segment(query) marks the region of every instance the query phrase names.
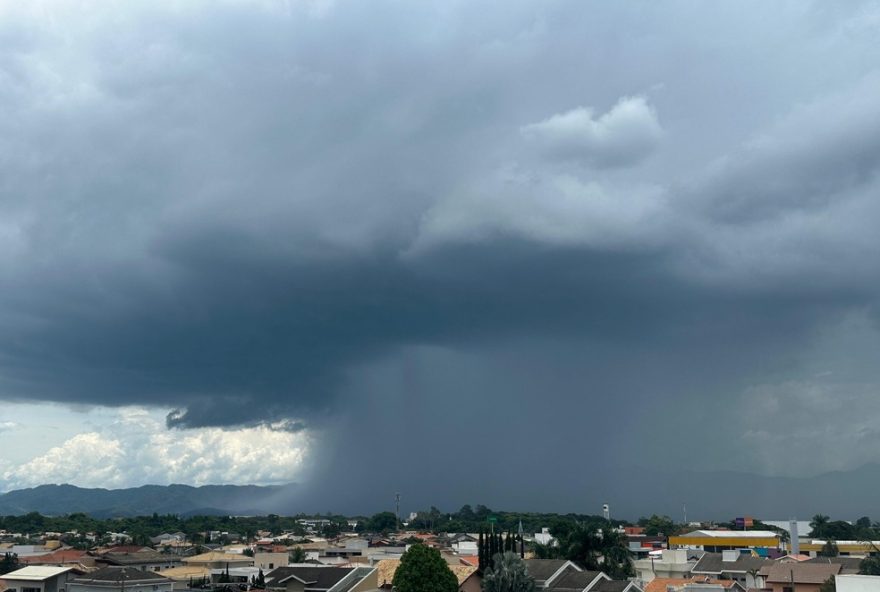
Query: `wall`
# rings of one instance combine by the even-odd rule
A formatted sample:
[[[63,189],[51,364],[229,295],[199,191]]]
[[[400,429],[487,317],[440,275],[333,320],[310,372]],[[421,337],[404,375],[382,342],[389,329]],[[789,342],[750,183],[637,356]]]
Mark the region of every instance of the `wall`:
[[[858,575],[848,575],[839,575],[835,576],[836,588],[836,592],[880,592],[880,576]]]
[[[254,554],[254,566],[263,569],[264,573],[269,570],[279,567],[287,566],[289,562],[289,557],[288,553],[266,553],[262,552]]]

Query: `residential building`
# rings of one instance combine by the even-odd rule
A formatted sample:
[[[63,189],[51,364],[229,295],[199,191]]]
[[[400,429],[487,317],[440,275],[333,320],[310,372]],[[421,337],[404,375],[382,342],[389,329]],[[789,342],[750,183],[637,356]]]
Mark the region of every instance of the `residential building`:
[[[198,584],[211,582],[212,574],[210,569],[201,565],[184,565],[177,567],[161,571],[162,576],[172,580],[174,590],[185,590],[190,588],[190,583]]]
[[[27,566],[0,576],[0,588],[4,588],[8,592],[65,592],[69,580],[76,575],[71,567],[43,566]]]
[[[663,578],[657,577],[645,586],[644,592],[745,592],[740,584],[731,580],[724,581],[706,577],[690,578]]]
[[[538,589],[548,588],[559,578],[570,571],[582,572],[582,568],[570,561],[551,559],[526,559],[525,562],[527,571],[534,580]]]
[[[633,566],[636,573],[636,578],[643,586],[656,578],[685,578],[690,577],[691,571],[698,561],[696,555],[702,555],[701,551],[690,551],[686,549],[666,549],[661,551],[651,551],[647,559],[638,559],[633,562]]]
[[[173,583],[171,579],[165,577],[153,571],[147,571],[131,567],[108,566],[72,580],[68,584],[67,592],[172,592]]]
[[[289,562],[289,554],[286,552],[256,552],[253,557],[253,566],[264,570],[264,572],[280,567],[287,566]]]
[[[376,568],[368,567],[349,568],[322,566],[289,566],[277,568],[265,576],[267,589],[289,592],[333,592],[370,590],[378,588]]]
[[[694,575],[712,576],[719,579],[736,581],[746,589],[755,588],[764,588],[764,578],[758,574],[762,568],[773,564],[773,561],[735,550],[726,550],[721,553],[704,553],[690,571]]]
[[[219,552],[209,552],[189,557],[185,557],[181,558],[182,562],[190,566],[201,566],[210,569],[221,569],[239,567],[249,567],[255,564],[254,558],[241,554],[235,554]]]
[[[177,555],[162,553],[151,550],[148,551],[130,552],[121,553],[113,552],[107,553],[95,558],[95,565],[98,567],[126,567],[148,571],[157,572],[176,567],[181,565],[181,557]]]
[[[554,592],[642,592],[635,582],[627,580],[613,580],[602,572],[592,571],[579,571],[571,569],[565,569],[561,575],[552,579],[545,589]]]
[[[69,566],[77,569],[81,571],[85,571],[95,567],[95,557],[86,551],[73,549],[60,549],[49,554],[19,558],[20,562],[27,565],[43,565],[65,567]]]
[[[805,562],[789,563],[776,564],[762,568],[761,574],[765,582],[765,589],[775,592],[818,592],[821,585],[829,579],[840,574],[841,564],[812,564]]]

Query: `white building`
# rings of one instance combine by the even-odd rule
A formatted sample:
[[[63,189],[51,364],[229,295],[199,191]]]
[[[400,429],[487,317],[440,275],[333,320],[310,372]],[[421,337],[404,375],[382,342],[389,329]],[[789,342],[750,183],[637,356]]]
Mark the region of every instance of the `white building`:
[[[543,527],[541,533],[534,533],[534,542],[544,545],[550,545],[555,543],[555,539],[550,533],[548,527]]]
[[[0,576],[0,588],[5,587],[6,592],[65,592],[69,580],[72,576],[72,567],[40,566],[28,566]]]
[[[848,574],[841,575],[839,573],[835,578],[836,592],[880,592],[880,576]]]
[[[688,550],[684,549],[652,551],[647,559],[640,559],[633,562],[633,566],[636,573],[637,580],[644,586],[655,578],[684,578],[689,577],[694,566],[697,562],[695,558],[691,558]]]

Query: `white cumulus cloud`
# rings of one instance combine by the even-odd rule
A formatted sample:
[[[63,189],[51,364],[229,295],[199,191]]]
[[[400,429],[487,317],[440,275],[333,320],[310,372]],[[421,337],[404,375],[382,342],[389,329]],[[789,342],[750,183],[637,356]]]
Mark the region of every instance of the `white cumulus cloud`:
[[[586,107],[579,107],[566,112],[554,115],[542,121],[524,126],[519,130],[525,138],[535,143],[542,152],[553,159],[579,161],[599,168],[628,166],[640,162],[654,150],[663,134],[656,111],[644,97],[622,97],[608,112],[597,117],[593,109]]]
[[[196,485],[213,484],[268,484],[294,481],[302,471],[308,448],[309,437],[304,431],[294,432],[265,425],[234,429],[209,428],[186,430],[168,430],[156,415],[140,408],[123,408],[118,411],[115,420],[98,429],[78,434],[26,462],[4,466],[1,483],[6,490],[48,483],[69,483],[86,487],[125,487],[151,483],[159,484],[184,483]]]

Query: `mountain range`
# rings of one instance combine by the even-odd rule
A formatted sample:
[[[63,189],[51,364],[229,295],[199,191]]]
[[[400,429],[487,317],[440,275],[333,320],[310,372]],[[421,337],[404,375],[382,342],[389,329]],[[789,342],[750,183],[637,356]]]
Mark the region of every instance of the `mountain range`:
[[[749,515],[766,520],[781,520],[797,517],[806,519],[820,513],[839,519],[854,520],[862,516],[880,517],[880,464],[868,464],[852,470],[830,472],[810,477],[772,477],[734,471],[664,471],[648,468],[624,468],[593,470],[586,462],[583,467],[558,467],[559,479],[552,483],[526,483],[517,498],[493,496],[490,483],[474,484],[473,499],[437,499],[438,493],[420,490],[417,483],[409,484],[406,510],[417,510],[436,505],[448,511],[456,509],[465,503],[482,503],[494,508],[519,511],[601,513],[602,503],[610,504],[613,517],[633,519],[654,513],[670,515],[676,522],[684,519],[684,505],[690,520],[729,520],[735,516]],[[310,500],[297,484],[273,486],[237,485],[209,485],[198,487],[183,485],[149,485],[125,489],[92,489],[66,485],[46,485],[0,494],[0,515],[22,514],[33,511],[48,515],[82,512],[98,517],[121,517],[156,513],[184,515],[264,515],[270,513],[289,515],[330,507],[342,514],[369,514],[388,509],[375,495],[375,486],[363,489],[345,504],[325,497]]]
[[[103,518],[146,515],[154,513],[184,515],[264,515],[270,513],[285,513],[291,506],[291,498],[296,492],[297,486],[293,484],[273,486],[237,485],[208,485],[197,487],[178,484],[164,486],[152,485],[122,489],[83,488],[67,484],[57,485],[52,484],[11,491],[0,496],[0,515],[17,515],[35,511],[47,515],[57,515],[80,512]]]

